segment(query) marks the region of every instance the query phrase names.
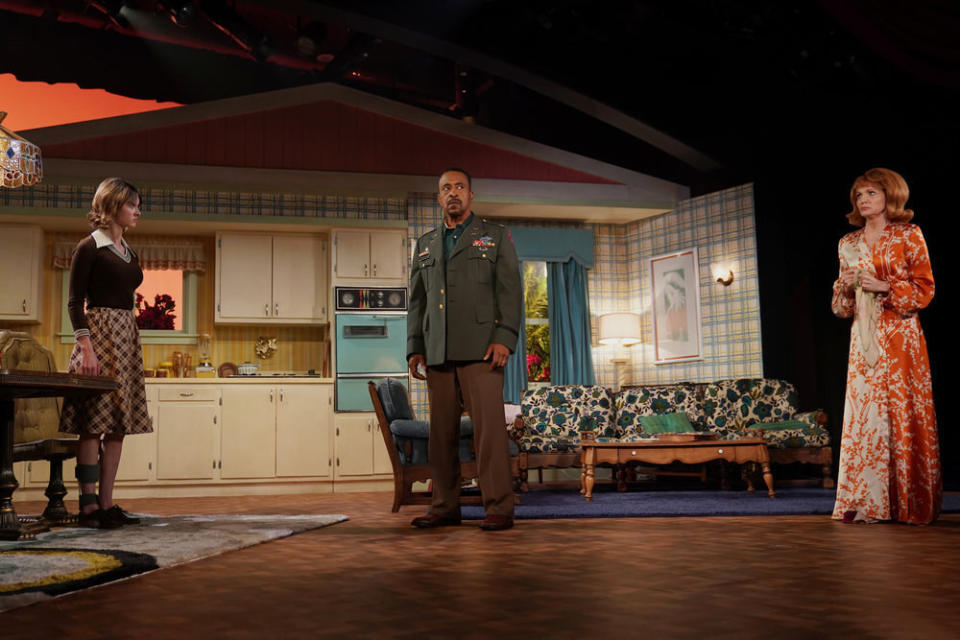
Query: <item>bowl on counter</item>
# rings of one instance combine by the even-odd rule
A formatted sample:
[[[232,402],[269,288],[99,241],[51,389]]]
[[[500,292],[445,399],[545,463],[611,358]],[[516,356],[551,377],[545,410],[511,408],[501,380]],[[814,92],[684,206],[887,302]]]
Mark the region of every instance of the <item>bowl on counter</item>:
[[[237,373],[242,376],[249,376],[256,375],[259,371],[259,364],[255,363],[242,363],[237,366]]]

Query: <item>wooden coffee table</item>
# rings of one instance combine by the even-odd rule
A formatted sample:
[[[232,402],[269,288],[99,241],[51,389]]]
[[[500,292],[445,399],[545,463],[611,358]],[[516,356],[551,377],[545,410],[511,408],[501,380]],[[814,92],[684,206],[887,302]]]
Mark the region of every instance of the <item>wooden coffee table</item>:
[[[686,438],[679,434],[663,439],[653,439],[636,442],[614,441],[597,442],[592,432],[583,432],[581,442],[581,492],[589,502],[592,498],[596,464],[623,465],[633,462],[662,465],[673,463],[698,464],[714,460],[724,460],[738,463],[753,462],[760,463],[770,498],[775,498],[769,453],[766,442],[760,437],[747,437],[734,440],[720,440],[705,434],[692,434]],[[748,478],[748,491],[754,491],[753,482]]]

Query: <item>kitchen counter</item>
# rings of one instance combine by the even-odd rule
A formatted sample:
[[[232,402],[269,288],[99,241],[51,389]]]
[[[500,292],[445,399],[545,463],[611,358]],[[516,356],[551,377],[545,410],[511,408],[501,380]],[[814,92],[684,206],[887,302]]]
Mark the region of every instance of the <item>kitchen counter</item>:
[[[334,378],[310,376],[260,375],[262,376],[237,376],[222,378],[144,378],[147,384],[169,385],[174,384],[213,384],[217,385],[228,384],[262,384],[281,383],[285,385],[292,384],[334,384]]]

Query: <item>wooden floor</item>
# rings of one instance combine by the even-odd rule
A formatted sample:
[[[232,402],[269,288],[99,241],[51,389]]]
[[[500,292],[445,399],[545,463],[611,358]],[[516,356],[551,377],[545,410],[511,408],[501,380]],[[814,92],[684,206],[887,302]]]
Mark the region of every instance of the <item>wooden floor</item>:
[[[842,525],[823,516],[779,517],[660,518],[524,521],[505,532],[483,532],[474,524],[425,532],[411,528],[408,521],[423,509],[409,506],[392,515],[388,493],[302,496],[127,500],[124,507],[148,513],[346,513],[348,522],[122,581],[0,614],[0,637],[7,638],[424,638],[598,638],[619,635],[648,638],[954,638],[960,636],[960,515],[948,515],[929,528],[900,525]],[[17,504],[21,513],[37,512],[41,504]]]

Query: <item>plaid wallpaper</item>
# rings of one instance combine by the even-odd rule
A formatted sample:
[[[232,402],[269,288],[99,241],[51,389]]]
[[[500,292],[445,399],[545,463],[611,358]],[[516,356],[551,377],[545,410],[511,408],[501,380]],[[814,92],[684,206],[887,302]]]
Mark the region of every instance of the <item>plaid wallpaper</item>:
[[[200,191],[156,188],[146,188],[141,191],[143,213],[161,218],[166,214],[225,215],[248,216],[353,219],[402,220],[407,218],[406,199],[396,199],[310,194]],[[29,188],[0,191],[0,206],[12,207],[89,209],[96,189],[95,185],[42,184]]]
[[[611,357],[628,357],[632,364],[630,383],[652,384],[682,381],[710,381],[723,378],[763,376],[753,193],[753,186],[748,184],[681,202],[676,210],[658,217],[623,225],[597,225],[595,238],[597,263],[589,279],[594,342],[599,314],[628,310],[642,315],[644,342],[616,353],[614,347],[596,346],[593,353],[597,383],[612,386],[617,383]],[[691,247],[698,248],[702,327],[703,358],[696,361],[655,365],[651,313],[649,257]],[[711,271],[714,264],[728,265],[736,274],[729,288],[716,283]]]

